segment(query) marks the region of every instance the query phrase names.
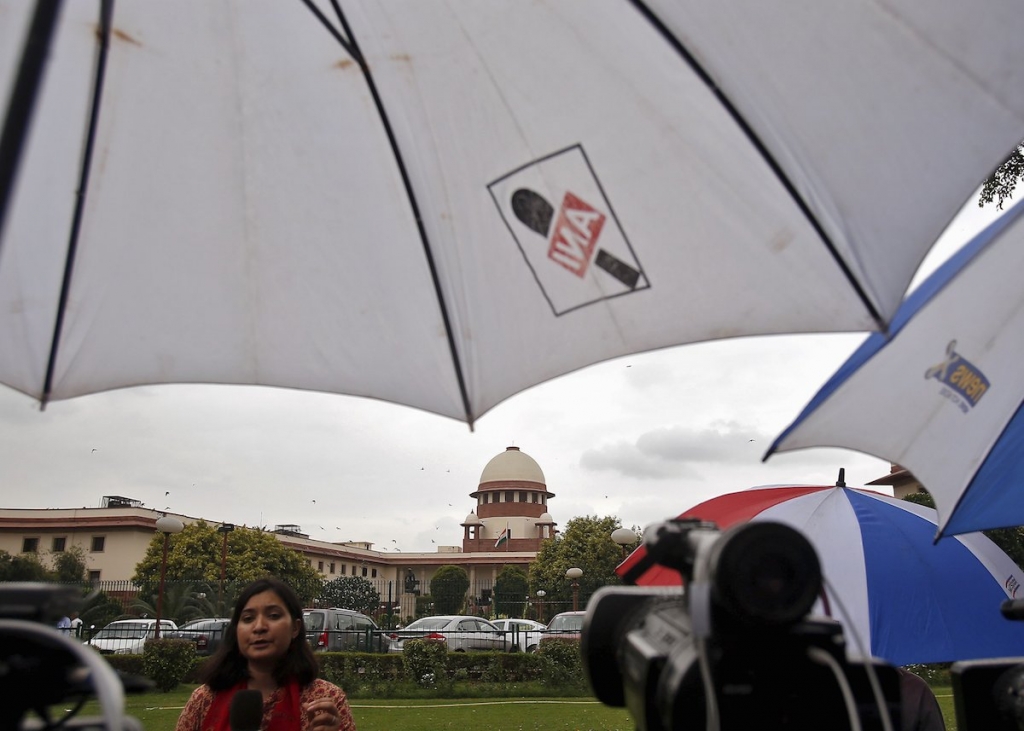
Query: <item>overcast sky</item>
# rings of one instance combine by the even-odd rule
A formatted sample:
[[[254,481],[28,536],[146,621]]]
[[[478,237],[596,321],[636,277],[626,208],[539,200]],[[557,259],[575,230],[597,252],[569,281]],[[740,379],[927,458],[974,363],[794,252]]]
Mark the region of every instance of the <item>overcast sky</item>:
[[[714,495],[764,484],[833,484],[839,468],[845,466],[847,484],[858,486],[889,472],[889,463],[849,451],[816,449],[761,459],[768,445],[864,338],[863,334],[747,338],[686,346],[618,359],[564,376],[514,396],[480,418],[473,433],[465,424],[408,408],[353,397],[256,387],[170,386],[136,388],[53,403],[41,412],[33,400],[0,385],[0,482],[3,507],[96,507],[104,494],[132,497],[152,508],[247,525],[297,524],[313,538],[327,541],[366,540],[385,551],[434,551],[438,545],[461,545],[461,522],[475,506],[470,497],[488,460],[513,444],[538,461],[554,494],[548,510],[560,526],[576,515],[617,515],[626,526],[643,526],[671,517]],[[994,215],[992,205],[980,213],[973,202],[925,266],[929,269]]]

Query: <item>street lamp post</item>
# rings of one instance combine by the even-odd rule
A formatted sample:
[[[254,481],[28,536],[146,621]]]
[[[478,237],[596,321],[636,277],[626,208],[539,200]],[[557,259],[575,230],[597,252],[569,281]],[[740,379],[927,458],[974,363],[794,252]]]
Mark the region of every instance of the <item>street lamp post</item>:
[[[161,620],[163,599],[165,587],[165,581],[169,536],[181,532],[185,526],[180,520],[165,515],[156,521],[156,529],[163,534],[163,548],[160,579],[158,592],[154,633],[154,639],[160,639]]]
[[[546,594],[545,590],[541,589],[536,592],[538,599],[538,621],[544,624],[544,598]]]
[[[633,531],[628,528],[621,527],[611,533],[611,540],[620,546],[623,560],[627,557],[627,546],[634,544],[637,541],[638,537]]]
[[[571,581],[571,585],[573,592],[573,611],[578,611],[578,601],[579,579],[583,574],[582,568],[574,567],[570,567],[566,572],[565,576]]]
[[[226,563],[228,544],[228,534],[235,529],[234,524],[226,523],[222,523],[216,531],[223,534],[223,544],[222,548],[220,580],[218,607],[218,612],[223,612],[223,595],[226,572]]]

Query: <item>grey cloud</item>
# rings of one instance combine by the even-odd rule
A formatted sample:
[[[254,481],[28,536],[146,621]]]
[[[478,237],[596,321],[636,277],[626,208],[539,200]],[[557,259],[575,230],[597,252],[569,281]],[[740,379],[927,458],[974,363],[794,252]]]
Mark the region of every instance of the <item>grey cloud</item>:
[[[700,477],[697,473],[688,467],[677,462],[668,462],[654,455],[646,454],[635,445],[623,441],[603,447],[584,451],[580,461],[582,467],[589,470],[618,472],[624,476],[642,479],[661,479],[685,477]]]

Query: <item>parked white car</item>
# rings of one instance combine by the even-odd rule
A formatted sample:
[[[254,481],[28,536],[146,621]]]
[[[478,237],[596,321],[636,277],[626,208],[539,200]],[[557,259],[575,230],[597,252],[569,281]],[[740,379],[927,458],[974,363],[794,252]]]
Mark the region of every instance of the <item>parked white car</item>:
[[[539,645],[542,633],[547,627],[543,624],[533,620],[516,618],[493,620],[492,623],[500,629],[506,632],[510,644],[518,646],[519,650],[525,652],[535,652]]]
[[[447,615],[420,618],[390,635],[393,641],[389,652],[403,652],[405,641],[412,639],[436,639],[445,641],[449,651],[457,652],[474,651],[502,651],[516,648],[509,646],[504,632],[486,620],[474,616]]]
[[[133,619],[112,622],[99,631],[88,643],[102,654],[142,654],[145,641],[155,637],[156,619]],[[161,636],[165,633],[172,633],[178,628],[172,620],[160,620]]]

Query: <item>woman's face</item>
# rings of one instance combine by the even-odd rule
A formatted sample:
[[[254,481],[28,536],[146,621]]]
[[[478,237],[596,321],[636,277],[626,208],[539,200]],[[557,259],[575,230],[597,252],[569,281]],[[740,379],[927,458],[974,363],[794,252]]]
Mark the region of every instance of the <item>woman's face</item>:
[[[293,639],[299,634],[300,620],[291,617],[284,603],[275,591],[267,590],[252,597],[244,607],[239,618],[237,629],[237,637],[240,654],[251,664],[264,665],[269,668],[285,655]]]

